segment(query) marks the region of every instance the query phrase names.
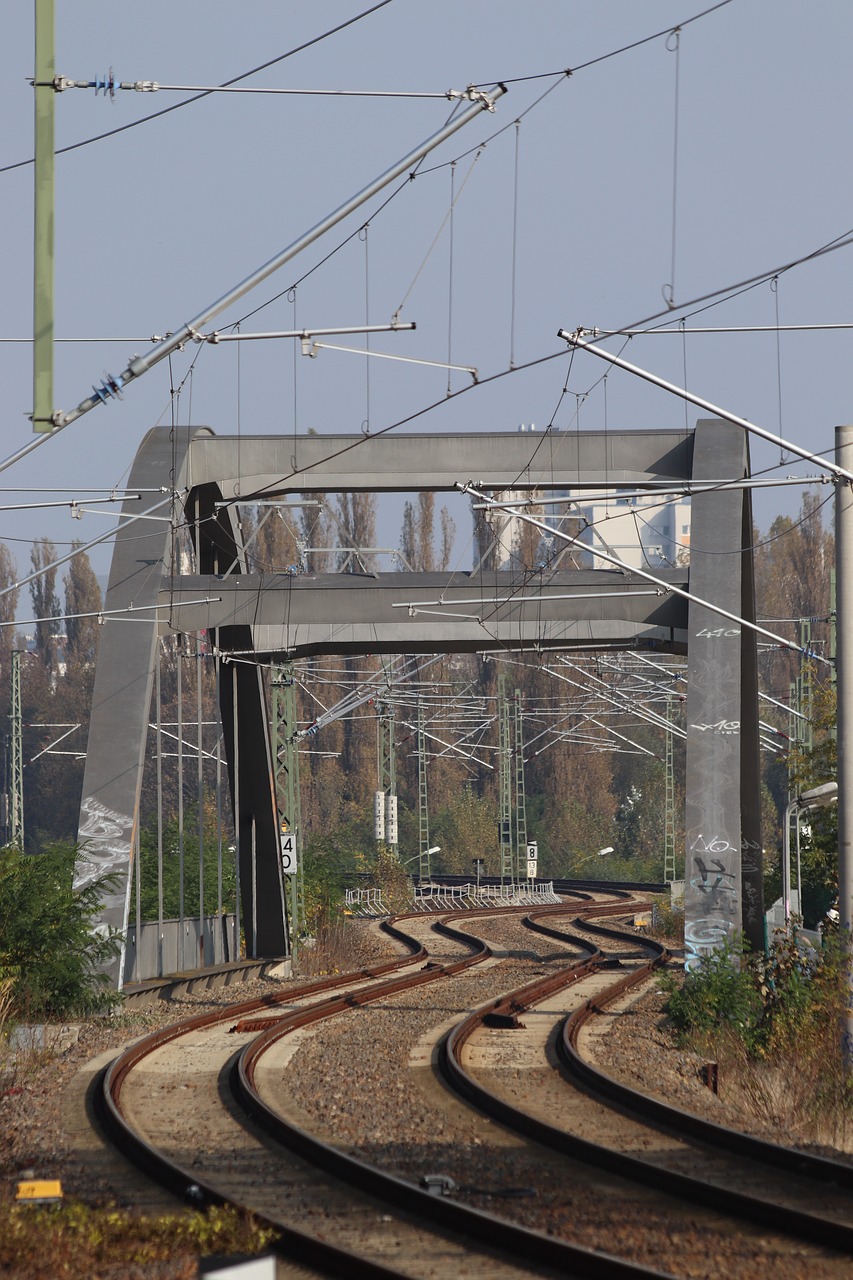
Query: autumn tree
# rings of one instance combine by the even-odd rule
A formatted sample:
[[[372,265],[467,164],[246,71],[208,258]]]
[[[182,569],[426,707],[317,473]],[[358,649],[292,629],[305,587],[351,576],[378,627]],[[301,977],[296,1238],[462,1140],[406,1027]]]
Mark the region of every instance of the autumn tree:
[[[79,541],[72,543],[72,550],[77,552],[70,562],[64,579],[67,646],[67,657],[70,664],[85,664],[93,662],[96,658],[100,633],[100,628],[97,616],[102,607],[102,597],[100,587],[88,556],[78,549],[83,545]]]
[[[301,559],[298,544],[298,529],[289,518],[290,512],[279,506],[263,506],[258,509],[258,522],[249,554],[250,561],[255,571],[261,573],[281,573],[294,570],[299,564]]]
[[[61,611],[60,602],[56,592],[57,569],[54,563],[57,557],[55,545],[49,538],[43,537],[34,542],[31,552],[31,570],[38,575],[30,582],[30,591],[36,625],[36,647],[46,667],[51,667],[55,661],[56,638],[61,627],[57,619]]]
[[[376,545],[376,501],[374,493],[364,492],[345,493],[338,494],[338,507],[337,511],[340,548],[339,567],[345,566],[348,572],[370,572],[373,567],[373,558],[365,549]]]
[[[8,688],[10,669],[10,653],[17,645],[14,623],[16,615],[20,589],[16,586],[17,568],[12,554],[4,543],[0,543],[0,679],[4,693]],[[4,697],[4,705],[8,704],[8,697]]]
[[[438,569],[446,572],[450,566],[455,538],[456,528],[455,523],[446,506],[442,506],[440,513],[440,545]]]

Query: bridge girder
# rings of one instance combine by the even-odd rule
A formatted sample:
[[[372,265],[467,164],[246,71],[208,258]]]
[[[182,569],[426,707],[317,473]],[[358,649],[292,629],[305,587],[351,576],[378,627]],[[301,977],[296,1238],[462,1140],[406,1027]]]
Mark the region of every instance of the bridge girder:
[[[500,574],[456,575],[449,586],[445,575],[247,575],[234,504],[296,493],[448,491],[469,480],[486,490],[593,490],[616,485],[639,487],[691,479],[737,479],[749,470],[744,437],[731,425],[710,420],[691,431],[548,433],[539,438],[513,433],[413,436],[215,437],[207,428],[153,429],[141,444],[127,486],[143,496],[124,500],[123,517],[150,514],[162,506],[161,485],[185,495],[183,517],[194,534],[195,574],[178,575],[170,524],[126,524],[116,538],[104,611],[139,609],[132,627],[120,616],[105,618],[96,676],[81,812],[77,884],[109,870],[118,882],[105,901],[102,923],[123,930],[127,927],[131,868],[158,636],[207,629],[220,655],[254,652],[279,657],[321,653],[424,652],[518,648],[654,646],[688,652],[692,703],[688,701],[688,800],[687,899],[697,953],[717,946],[743,922],[754,941],[760,905],[760,860],[756,862],[758,738],[754,635],[736,628],[715,628],[713,620],[671,593],[648,594],[649,584],[621,571],[560,571],[512,580],[517,594],[542,596],[535,602],[493,602],[509,584]],[[256,948],[259,955],[284,954],[286,938],[274,784],[265,694],[260,669],[236,661],[222,672],[221,711],[232,794],[238,813],[243,920],[257,919]],[[747,617],[754,616],[748,494],[732,490],[695,497],[690,571],[672,570],[668,580]],[[738,725],[736,734],[711,733],[718,720]],[[741,887],[741,841],[749,851]],[[725,555],[711,546],[722,532]],[[247,862],[249,845],[257,851],[256,866]],[[111,975],[122,985],[122,960]],[[702,856],[706,845],[714,850],[715,863]]]

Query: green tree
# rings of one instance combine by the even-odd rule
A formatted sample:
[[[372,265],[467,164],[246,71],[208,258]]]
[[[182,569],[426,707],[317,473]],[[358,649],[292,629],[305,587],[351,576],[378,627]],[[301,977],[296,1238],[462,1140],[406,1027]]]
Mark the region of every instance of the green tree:
[[[173,817],[164,824],[162,836],[163,919],[176,919],[180,912],[181,839],[177,818]],[[159,915],[158,846],[156,825],[149,824],[140,833],[140,857],[136,868],[141,871],[140,890],[141,916],[144,921],[156,921]],[[199,853],[197,805],[189,805],[184,814],[183,855],[184,877],[184,915],[190,918],[199,916]],[[218,850],[215,838],[215,815],[212,799],[208,797],[203,809],[205,837],[204,848],[204,908],[206,916],[217,913],[219,891]],[[224,844],[222,862],[222,900],[224,913],[234,912],[236,900],[236,862],[232,848]],[[130,901],[135,895],[135,883]]]
[[[60,842],[48,846],[38,855],[26,855],[13,848],[0,849],[0,977],[12,979],[15,1013],[28,1018],[57,1018],[94,1013],[109,1007],[116,999],[101,970],[118,953],[118,941],[93,929],[108,878],[101,878],[80,890],[72,889],[76,845]]]

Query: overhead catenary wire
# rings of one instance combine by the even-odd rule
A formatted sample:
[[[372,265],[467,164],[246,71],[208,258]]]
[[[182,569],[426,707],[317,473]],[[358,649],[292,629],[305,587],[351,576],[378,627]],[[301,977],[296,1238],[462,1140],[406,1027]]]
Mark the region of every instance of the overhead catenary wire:
[[[129,615],[165,609],[182,608],[197,605],[220,603],[223,597],[206,597],[195,600],[163,604],[130,605],[117,609],[100,609],[84,612],[59,614],[49,617],[41,617],[26,619],[14,619],[10,621],[0,621],[0,628],[32,625],[90,618],[105,619],[120,619]],[[133,621],[150,621],[150,619],[138,618]]]
[[[36,87],[54,87],[58,93],[70,89],[93,89],[97,92],[106,86],[103,92],[112,94],[117,90],[141,93],[166,92],[187,92],[205,96],[216,93],[278,96],[317,96],[371,98],[454,100],[466,98],[472,101],[477,91],[473,87],[463,90],[430,91],[364,90],[305,88],[283,87],[256,87],[228,85],[212,86],[167,84],[152,80],[121,81],[117,82],[113,79],[79,80],[58,76],[52,82],[29,81]]]
[[[677,387],[647,370],[642,369],[582,339],[583,329],[579,329],[572,334],[561,328],[557,334],[573,347],[590,353],[667,391],[685,398],[695,405],[761,438],[784,447],[806,461],[815,462],[837,477],[853,482],[853,473],[837,464],[823,459],[820,454],[802,448],[764,428],[682,388]]]
[[[247,71],[224,82],[218,88],[223,89],[233,85],[312,47],[350,27],[390,4],[393,0],[377,0],[379,1],[363,11],[289,50]],[[132,121],[104,132],[57,149],[56,154],[63,154],[83,148],[182,109],[208,96],[206,91],[190,99],[153,112],[139,120]],[[0,174],[33,164],[32,158],[0,166]]]
[[[679,115],[680,77],[680,38],[681,28],[677,26],[670,33],[666,41],[666,49],[675,54],[673,133],[672,190],[671,201],[671,257],[669,282],[663,286],[662,293],[665,301],[669,307],[674,305],[676,274],[677,218],[678,175]]]
[[[748,620],[673,584],[668,583],[645,570],[627,565],[617,557],[597,547],[594,554],[618,567],[662,586],[672,593],[702,606],[774,642],[780,646],[798,653],[805,652],[802,647]],[[552,527],[523,511],[518,511],[518,517],[572,544],[581,545],[581,540]],[[483,502],[492,507],[501,508],[501,502],[491,498],[469,482],[465,484],[460,483],[459,488],[464,492],[475,494],[479,502]],[[827,665],[833,664],[809,649],[808,656]]]
[[[327,216],[182,326],[171,338],[154,346],[144,355],[135,357],[118,377],[108,375],[103,384],[71,410],[54,414],[55,428],[43,438],[48,439],[95,407],[120,394],[126,385],[135,380],[188,341],[211,320],[267,278],[401,175],[420,159],[478,116],[485,109],[491,109],[506,90],[498,84],[491,93],[473,103],[450,123],[432,135]]]
[[[502,77],[504,83],[523,83],[556,76],[568,76],[616,57],[654,41],[672,34],[676,27],[671,25],[651,34],[570,67],[554,71],[513,78]],[[677,26],[683,28],[727,6],[733,0],[719,0],[715,4],[688,18],[680,21]]]

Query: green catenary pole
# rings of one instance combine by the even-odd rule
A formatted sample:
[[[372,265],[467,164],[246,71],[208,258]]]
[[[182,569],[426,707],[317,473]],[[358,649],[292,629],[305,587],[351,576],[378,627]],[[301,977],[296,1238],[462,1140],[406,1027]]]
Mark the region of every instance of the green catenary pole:
[[[10,812],[10,845],[24,851],[23,763],[21,692],[21,651],[13,650],[11,655],[11,745]]]
[[[35,135],[34,192],[34,290],[33,313],[33,428],[35,432],[50,432],[53,428],[54,223],[54,133],[55,93],[53,82],[55,74],[54,53],[54,0],[35,0],[34,131]]]

